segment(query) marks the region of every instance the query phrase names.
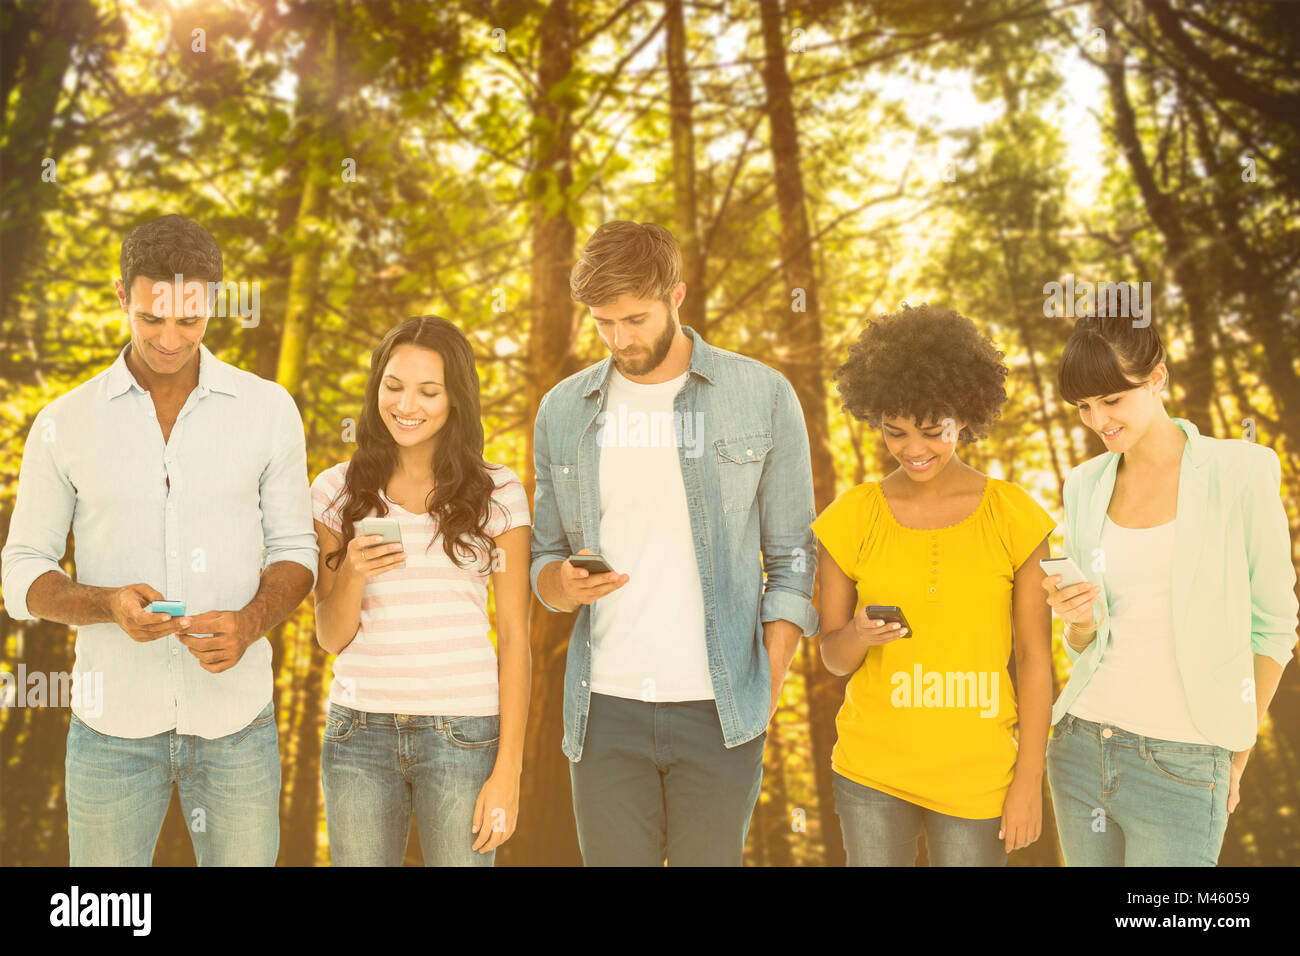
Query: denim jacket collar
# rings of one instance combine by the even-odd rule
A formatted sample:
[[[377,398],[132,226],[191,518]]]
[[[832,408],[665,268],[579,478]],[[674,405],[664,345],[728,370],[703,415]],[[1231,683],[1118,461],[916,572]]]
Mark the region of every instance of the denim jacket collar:
[[[700,377],[709,384],[714,384],[715,374],[715,351],[693,328],[683,325],[681,330],[694,342],[688,372]],[[580,382],[580,390],[583,397],[588,399],[594,394],[599,393],[602,405],[608,385],[609,372],[612,366],[612,357],[607,357],[583,372]]]

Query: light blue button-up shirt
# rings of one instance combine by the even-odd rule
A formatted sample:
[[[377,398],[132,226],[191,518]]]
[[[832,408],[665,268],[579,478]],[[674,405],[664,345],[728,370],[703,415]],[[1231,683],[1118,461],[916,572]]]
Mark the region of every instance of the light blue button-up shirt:
[[[709,346],[692,328],[682,327],[693,342],[688,379],[673,401],[675,419],[682,431],[678,451],[704,600],[707,657],[725,744],[733,748],[760,735],[766,728],[770,706],[770,665],[763,639],[762,623],[785,619],[797,625],[805,637],[817,633],[819,617],[811,601],[816,572],[816,545],[810,526],[815,515],[809,444],[800,403],[790,383],[777,371],[745,356]],[[605,408],[611,359],[607,358],[557,384],[541,401],[535,424],[535,512],[530,575],[534,594],[542,568],[585,548],[600,553],[599,412]],[[580,608],[569,644],[565,674],[563,750],[571,760],[581,759],[591,695],[590,604]]]
[[[140,387],[126,365],[129,343],[111,367],[49,403],[36,417],[24,448],[17,498],[6,545],[0,555],[4,608],[13,619],[32,620],[26,601],[30,584],[48,571],[58,571],[70,526],[75,538],[76,582],[101,588],[147,583],[170,600],[185,601],[188,614],[245,608],[258,591],[261,570],[275,562],[294,561],[316,574],[318,547],[313,527],[302,421],[292,398],[282,386],[220,361],[201,343],[198,384],[188,397],[166,443],[149,393]],[[253,642],[235,666],[216,674],[208,672],[175,636],[138,643],[113,622],[76,627],[76,671],[83,683],[71,709],[94,731],[137,739],[170,730],[214,739],[246,727],[265,707],[272,697],[271,646],[264,636]],[[89,689],[100,686],[101,698],[88,707]]]

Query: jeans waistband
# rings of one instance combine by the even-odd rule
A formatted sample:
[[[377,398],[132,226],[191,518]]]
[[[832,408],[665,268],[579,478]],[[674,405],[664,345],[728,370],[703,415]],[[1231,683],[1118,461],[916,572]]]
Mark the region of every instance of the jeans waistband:
[[[1125,730],[1113,724],[1088,721],[1067,712],[1057,724],[1059,733],[1085,732],[1110,745],[1134,747],[1144,754],[1149,751],[1230,754],[1227,748],[1214,744],[1177,741],[1148,737]]]
[[[471,716],[487,718],[499,718],[499,714],[485,715],[415,715],[359,711],[332,701],[328,706],[349,718],[356,716],[360,726],[375,726],[398,729],[429,728],[440,730],[451,721]]]

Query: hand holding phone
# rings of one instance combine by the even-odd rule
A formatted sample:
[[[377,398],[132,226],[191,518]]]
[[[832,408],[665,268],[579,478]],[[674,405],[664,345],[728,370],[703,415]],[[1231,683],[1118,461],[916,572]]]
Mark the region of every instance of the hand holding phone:
[[[1071,557],[1042,558],[1039,563],[1045,574],[1042,584],[1047,594],[1047,600],[1054,613],[1068,623],[1081,628],[1091,628],[1094,624],[1093,603],[1101,593],[1101,588],[1088,579]]]
[[[853,619],[855,634],[869,646],[879,646],[900,638],[911,636],[912,632],[900,608],[896,606],[869,605],[860,609]]]
[[[396,518],[389,517],[367,517],[361,519],[359,527],[360,532],[349,541],[344,564],[350,574],[369,579],[392,569],[404,566],[406,558],[401,540],[400,525]]]
[[[562,562],[560,570],[560,583],[565,597],[580,604],[587,605],[621,587],[629,580],[629,575],[616,573],[604,558],[586,548]]]
[[[155,604],[166,603],[163,595],[148,584],[140,583],[116,588],[109,599],[109,608],[112,620],[133,640],[140,642],[148,642],[180,632],[190,624],[190,618],[184,616],[184,605],[180,604],[180,615],[175,615],[165,610],[151,610]]]

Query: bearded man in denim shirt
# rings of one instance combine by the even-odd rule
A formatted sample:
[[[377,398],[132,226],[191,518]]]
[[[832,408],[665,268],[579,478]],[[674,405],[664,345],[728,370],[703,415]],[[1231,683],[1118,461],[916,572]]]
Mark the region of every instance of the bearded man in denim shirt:
[[[580,610],[569,644],[565,676],[563,749],[569,758],[578,838],[587,865],[740,865],[749,821],[760,790],[764,739],[800,636],[816,634],[819,620],[811,601],[817,550],[809,526],[815,514],[808,439],[800,406],[791,384],[778,372],[752,359],[708,345],[693,329],[679,325],[677,312],[686,292],[678,243],[660,226],[619,221],[604,224],[594,233],[570,276],[572,299],[588,307],[611,357],[558,383],[541,401],[535,425],[535,518],[530,581],[540,601],[553,612]],[[596,553],[613,570],[590,572],[574,566],[571,555]]]

